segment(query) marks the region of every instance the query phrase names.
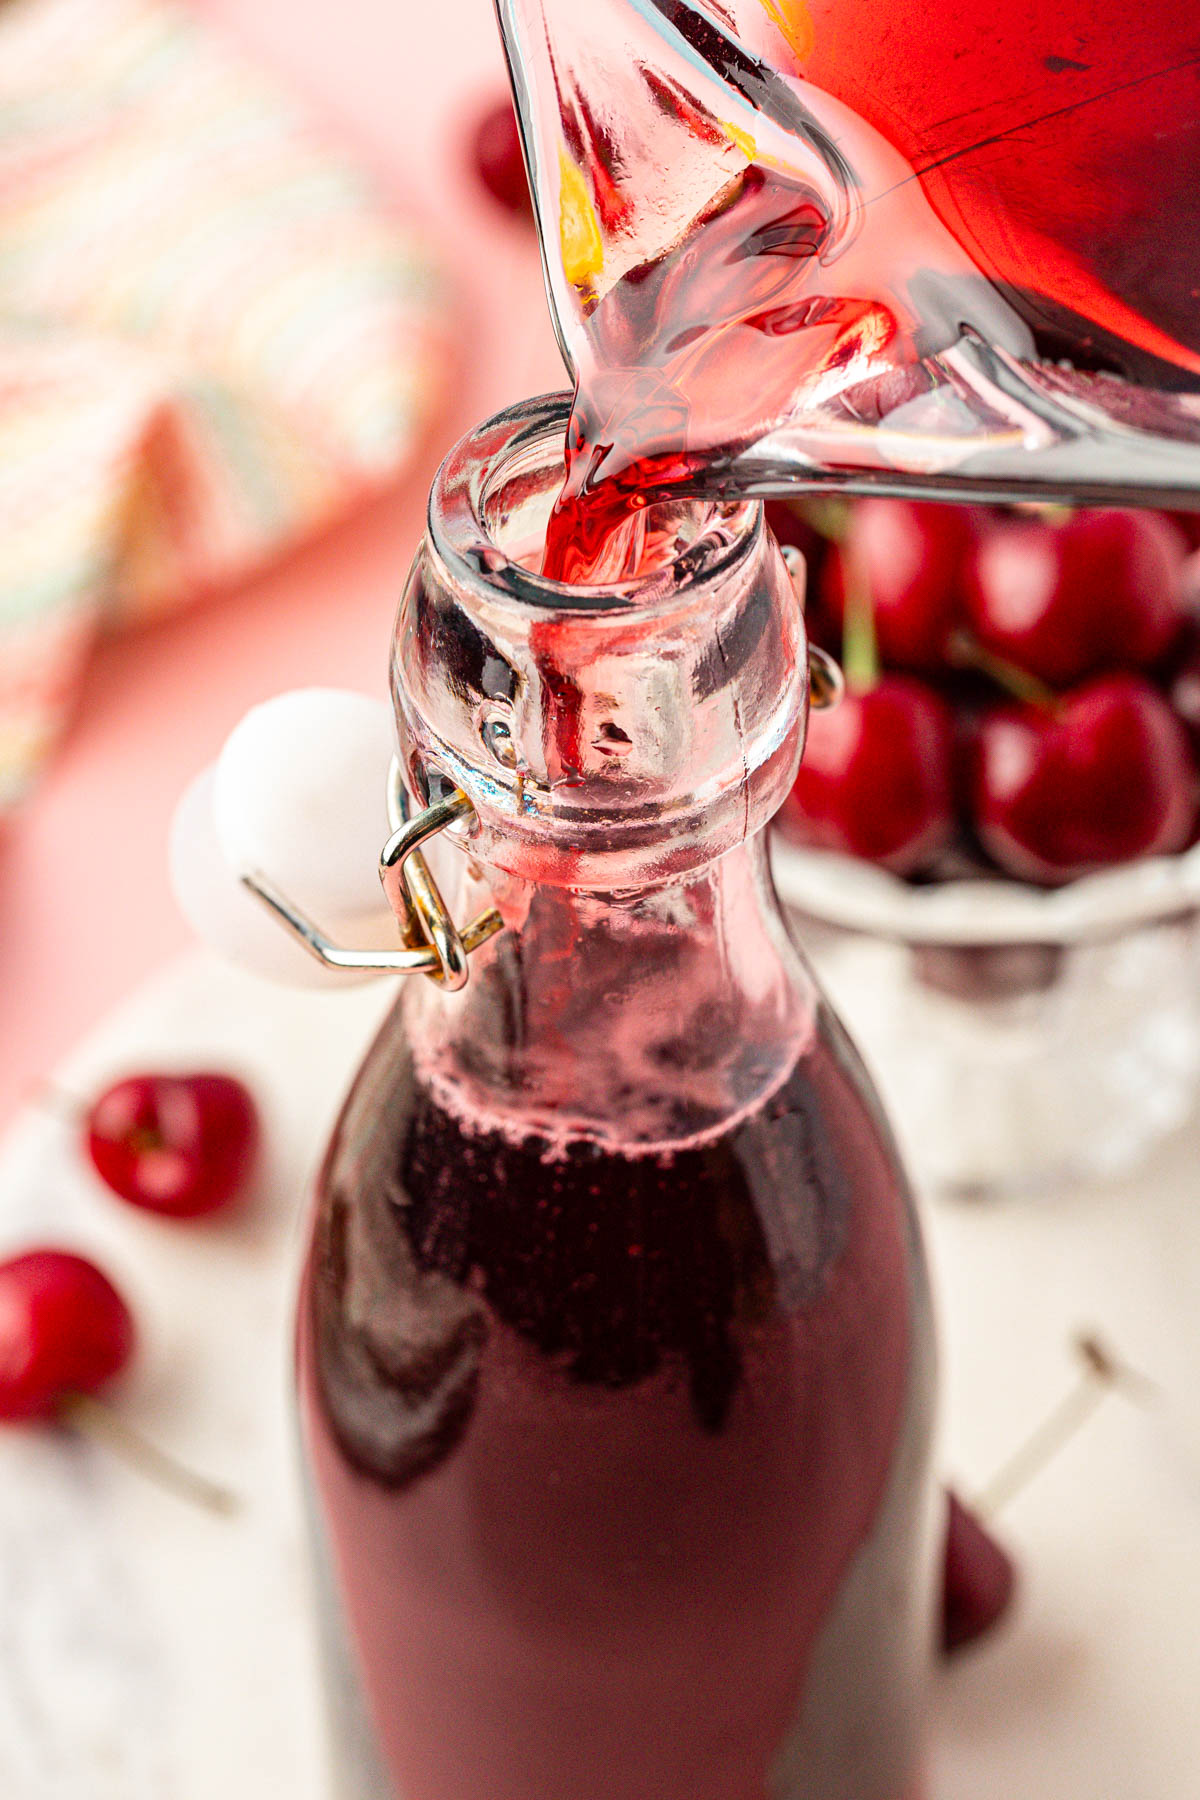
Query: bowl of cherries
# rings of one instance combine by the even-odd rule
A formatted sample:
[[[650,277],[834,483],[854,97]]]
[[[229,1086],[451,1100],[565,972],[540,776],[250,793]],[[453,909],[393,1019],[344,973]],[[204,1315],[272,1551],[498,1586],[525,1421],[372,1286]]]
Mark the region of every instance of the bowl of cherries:
[[[774,833],[775,881],[805,946],[876,1073],[915,1173],[931,1186],[968,1193],[1040,1188],[1127,1171],[1191,1113],[1200,1073],[1200,520],[1145,510],[957,507],[875,499],[769,506],[774,532],[807,561],[809,638],[843,661],[847,692],[836,708],[812,715],[803,766]]]

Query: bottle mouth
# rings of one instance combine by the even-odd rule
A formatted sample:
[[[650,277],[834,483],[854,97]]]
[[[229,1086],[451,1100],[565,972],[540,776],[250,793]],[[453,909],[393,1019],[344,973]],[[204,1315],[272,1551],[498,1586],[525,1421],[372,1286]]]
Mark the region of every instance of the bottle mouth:
[[[431,490],[428,521],[430,541],[451,572],[499,591],[522,605],[563,613],[641,612],[673,601],[702,584],[727,576],[736,562],[751,553],[764,529],[761,503],[674,498],[654,503],[655,538],[659,548],[654,564],[635,578],[606,584],[566,584],[545,578],[538,570],[549,518],[564,478],[563,448],[571,404],[570,394],[559,393],[522,401],[479,425],[458,443],[441,466]]]

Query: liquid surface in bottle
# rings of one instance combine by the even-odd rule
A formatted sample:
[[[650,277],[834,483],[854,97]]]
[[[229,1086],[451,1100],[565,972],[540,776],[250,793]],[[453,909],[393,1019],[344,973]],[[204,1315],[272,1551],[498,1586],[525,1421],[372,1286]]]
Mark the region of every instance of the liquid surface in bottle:
[[[1168,446],[1164,464],[1138,463],[1130,484],[1200,477],[1200,424],[1191,401],[1200,385],[1200,17],[1192,0],[1168,0],[1135,19],[1114,0],[1019,1],[999,11],[976,0],[945,7],[891,0],[615,0],[582,10],[574,0],[500,0],[501,16],[523,99],[554,310],[578,382],[564,494],[548,538],[545,571],[560,580],[611,580],[637,573],[647,501],[658,491],[777,488],[810,473],[958,473],[982,450],[998,480],[1015,480],[1027,458],[1033,486],[1068,493],[1113,479],[1112,456]]]
[[[930,1324],[923,1263],[888,1146],[840,1033],[822,1018],[815,1040],[771,1093],[721,1132],[632,1154],[576,1138],[551,1147],[498,1120],[463,1117],[450,1090],[416,1079],[386,1031],[359,1081],[327,1167],[301,1311],[301,1389],[312,1460],[353,1645],[384,1766],[401,1800],[825,1800],[898,1800],[912,1791],[921,1747],[912,1740],[931,1639]]]

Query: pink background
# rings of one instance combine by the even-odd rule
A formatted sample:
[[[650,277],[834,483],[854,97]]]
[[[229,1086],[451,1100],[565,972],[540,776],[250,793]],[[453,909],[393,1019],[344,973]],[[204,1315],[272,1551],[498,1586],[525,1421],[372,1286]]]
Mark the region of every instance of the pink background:
[[[507,219],[477,188],[463,150],[472,122],[488,99],[505,91],[504,66],[490,0],[192,0],[293,82],[367,159],[402,209],[424,223],[458,287],[460,356],[447,408],[430,430],[396,491],[249,584],[188,613],[104,645],[91,666],[77,719],[41,786],[0,842],[0,1128],[76,1039],[143,977],[190,940],[167,889],[165,835],[176,798],[248,706],[276,691],[316,683],[385,692],[387,648],[396,598],[421,529],[425,498],[438,461],[462,431],[512,399],[565,384],[546,313],[533,231]]]

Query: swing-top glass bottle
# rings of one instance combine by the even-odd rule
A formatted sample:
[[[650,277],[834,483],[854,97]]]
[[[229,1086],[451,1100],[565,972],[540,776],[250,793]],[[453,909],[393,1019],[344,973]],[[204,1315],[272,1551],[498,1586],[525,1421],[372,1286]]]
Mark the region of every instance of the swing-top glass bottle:
[[[505,927],[471,954],[467,982],[411,980],[368,1053],[320,1176],[299,1326],[301,1402],[333,1657],[343,1698],[334,1748],[340,1794],[392,1800],[908,1800],[920,1791],[923,1703],[931,1661],[938,1500],[930,1468],[932,1347],[927,1279],[907,1188],[867,1077],[786,933],[769,883],[763,831],[794,778],[806,720],[809,663],[792,579],[756,504],[688,503],[655,509],[638,577],[612,588],[561,588],[533,572],[560,477],[564,401],[519,406],[466,438],[441,470],[397,625],[394,666],[400,770],[417,806],[450,793],[464,815],[443,840],[442,891],[456,919],[497,907]]]

